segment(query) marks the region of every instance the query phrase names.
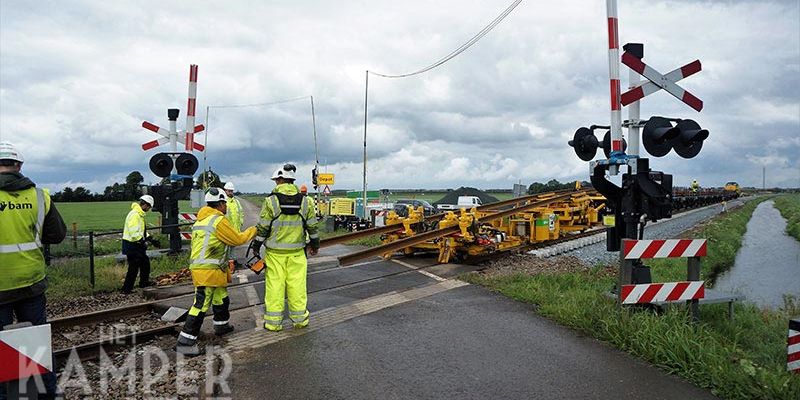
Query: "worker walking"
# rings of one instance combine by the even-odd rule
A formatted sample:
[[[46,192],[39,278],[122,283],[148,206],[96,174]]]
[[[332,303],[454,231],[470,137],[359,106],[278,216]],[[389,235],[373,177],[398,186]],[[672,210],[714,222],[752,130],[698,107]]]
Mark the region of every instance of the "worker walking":
[[[205,201],[207,205],[199,210],[196,223],[192,226],[192,235],[190,261],[190,269],[195,290],[195,299],[177,341],[177,351],[186,355],[196,355],[201,353],[195,344],[204,318],[209,308],[213,311],[214,334],[221,336],[234,330],[229,321],[229,301],[227,286],[231,279],[231,274],[225,254],[228,246],[237,246],[247,243],[256,235],[256,227],[251,227],[242,232],[235,228],[226,215],[228,204],[227,197],[223,191],[217,188],[210,188],[205,195]]]
[[[38,188],[31,180],[20,173],[24,158],[14,145],[8,142],[0,142],[0,267],[2,274],[0,281],[0,331],[4,326],[19,322],[29,322],[35,325],[47,324],[46,303],[45,293],[48,285],[45,270],[45,260],[43,252],[43,244],[58,244],[66,237],[66,226],[46,190]],[[43,376],[46,392],[38,398],[55,398],[57,389],[55,373],[49,372]],[[6,394],[4,385],[0,385],[0,399],[6,399]]]
[[[294,185],[296,168],[293,164],[287,164],[275,171],[271,178],[277,185],[265,200],[257,227],[258,235],[255,247],[259,249],[263,241],[265,249],[265,259],[267,266],[265,281],[265,303],[264,328],[273,331],[281,331],[284,312],[284,299],[288,299],[288,314],[295,328],[305,328],[309,322],[309,312],[307,308],[306,276],[307,272],[306,246],[310,255],[317,254],[319,247],[318,221],[315,216],[314,209],[311,199],[299,193],[298,188]]]
[[[121,291],[125,294],[131,294],[137,275],[139,275],[139,285],[141,289],[151,285],[149,278],[150,270],[150,262],[147,252],[147,235],[145,227],[145,213],[151,209],[154,204],[154,198],[149,195],[143,195],[135,202],[131,204],[131,210],[126,216],[122,239],[122,254],[126,255],[128,267],[126,275]]]
[[[699,191],[700,187],[700,186],[696,179],[691,183],[691,184],[690,188],[692,193],[696,193]]]

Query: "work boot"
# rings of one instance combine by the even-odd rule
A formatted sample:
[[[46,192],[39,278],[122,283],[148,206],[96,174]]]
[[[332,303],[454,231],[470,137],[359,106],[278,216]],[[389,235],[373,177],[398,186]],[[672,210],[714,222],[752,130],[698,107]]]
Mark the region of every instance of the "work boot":
[[[175,349],[177,353],[187,356],[192,357],[197,356],[203,354],[203,350],[200,350],[199,346],[196,344],[189,346],[178,344]]]
[[[265,321],[264,326],[265,329],[270,331],[277,332],[281,331],[283,329],[282,325],[272,325],[266,322]]]
[[[214,332],[216,336],[222,336],[231,332],[235,330],[233,326],[229,324],[224,324],[226,325],[214,325]]]

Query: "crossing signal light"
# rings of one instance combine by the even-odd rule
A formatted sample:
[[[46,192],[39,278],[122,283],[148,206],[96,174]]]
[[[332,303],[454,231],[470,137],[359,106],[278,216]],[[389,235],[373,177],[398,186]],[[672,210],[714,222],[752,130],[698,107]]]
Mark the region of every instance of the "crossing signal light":
[[[190,176],[194,175],[198,168],[199,164],[197,157],[190,153],[181,153],[175,162],[176,170],[179,175]]]
[[[576,154],[582,161],[589,161],[594,160],[598,147],[602,147],[606,158],[610,157],[611,148],[610,131],[606,130],[602,143],[598,141],[592,131],[596,129],[608,129],[608,127],[599,126],[591,125],[593,126],[579,128],[575,133],[572,140],[567,143],[573,147]],[[623,140],[623,150],[627,148],[627,142]]]
[[[163,178],[170,176],[173,168],[173,161],[171,157],[168,153],[157,153],[150,159],[149,164],[150,170],[157,176]]]
[[[651,117],[645,125],[642,134],[642,142],[647,152],[653,156],[658,157],[666,156],[673,148],[677,154],[683,158],[689,159],[695,157],[701,150],[703,141],[707,139],[709,135],[709,131],[701,128],[697,122],[689,119],[677,120],[677,124],[673,125],[672,120],[661,117]]]
[[[312,184],[315,190],[316,189],[318,188],[318,174],[317,169],[316,167],[312,169]]]

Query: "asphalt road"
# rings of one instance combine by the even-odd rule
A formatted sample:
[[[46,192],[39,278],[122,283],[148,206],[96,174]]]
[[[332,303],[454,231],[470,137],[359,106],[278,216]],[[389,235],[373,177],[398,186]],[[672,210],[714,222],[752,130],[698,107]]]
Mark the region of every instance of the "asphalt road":
[[[640,399],[714,399],[711,394],[602,343],[557,325],[535,313],[531,306],[514,301],[476,286],[467,285],[415,301],[408,302],[269,345],[234,358],[234,366],[228,381],[234,398],[307,399]]]

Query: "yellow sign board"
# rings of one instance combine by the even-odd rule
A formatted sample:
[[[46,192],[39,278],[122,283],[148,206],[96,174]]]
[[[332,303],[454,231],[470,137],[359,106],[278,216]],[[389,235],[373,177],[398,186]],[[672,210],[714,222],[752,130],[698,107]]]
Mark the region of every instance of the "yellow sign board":
[[[317,179],[317,184],[320,185],[333,185],[334,183],[334,174],[332,173],[319,173]]]
[[[615,226],[615,215],[607,215],[603,216],[603,225],[608,226]]]

